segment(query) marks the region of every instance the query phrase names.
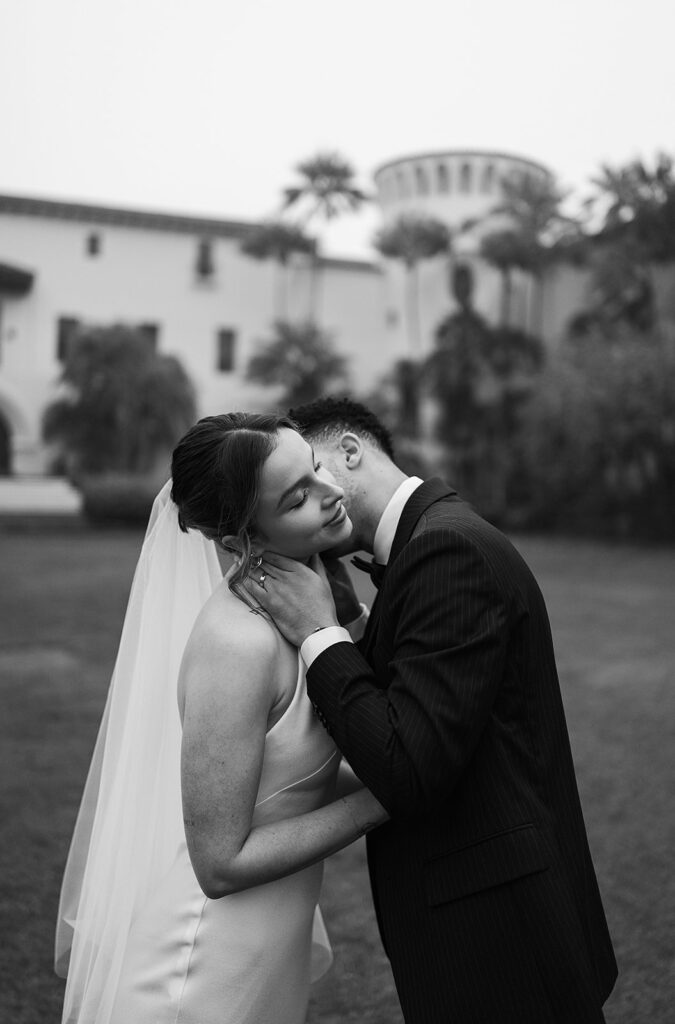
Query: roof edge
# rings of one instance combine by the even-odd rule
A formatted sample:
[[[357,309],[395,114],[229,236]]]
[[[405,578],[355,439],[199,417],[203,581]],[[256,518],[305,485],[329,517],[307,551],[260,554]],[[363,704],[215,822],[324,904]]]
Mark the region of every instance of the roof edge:
[[[394,158],[377,165],[373,172],[373,179],[383,171],[399,164],[417,160],[438,159],[445,157],[479,157],[511,160],[526,164],[552,177],[553,173],[550,168],[538,161],[512,153],[496,150],[468,149],[448,149],[443,150],[414,153]]]
[[[0,213],[51,218],[97,225],[111,225],[195,234],[216,235],[232,237],[244,237],[257,227],[260,222],[252,221],[239,221],[186,214],[172,213],[64,200],[57,200],[6,194],[0,195]]]

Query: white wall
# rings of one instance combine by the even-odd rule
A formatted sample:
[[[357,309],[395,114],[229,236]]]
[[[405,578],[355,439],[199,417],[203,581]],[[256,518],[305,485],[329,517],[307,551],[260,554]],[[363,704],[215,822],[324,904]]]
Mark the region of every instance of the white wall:
[[[243,256],[236,238],[213,238],[214,276],[209,281],[198,280],[195,269],[199,237],[184,233],[116,225],[98,225],[43,217],[0,213],[0,261],[35,272],[33,288],[26,296],[3,299],[2,346],[0,357],[0,408],[12,426],[22,451],[14,450],[16,472],[38,472],[42,466],[39,426],[42,410],[52,396],[61,368],[57,358],[57,320],[63,316],[97,324],[153,322],[159,324],[159,351],[178,356],[197,387],[200,415],[233,409],[253,409],[268,406],[275,393],[244,381],[244,370],[257,342],[269,336],[275,308],[278,269],[272,261],[262,262]],[[339,265],[321,270],[319,321],[334,333],[336,347],[353,361],[353,379],[359,390],[367,390],[382,371],[382,359],[386,354],[381,275],[369,268]],[[309,314],[309,274],[307,265],[292,267],[288,276],[290,317],[304,319]],[[235,373],[222,373],[216,369],[217,329],[232,328],[237,332]],[[100,236],[100,256],[87,256],[86,239],[94,231]]]

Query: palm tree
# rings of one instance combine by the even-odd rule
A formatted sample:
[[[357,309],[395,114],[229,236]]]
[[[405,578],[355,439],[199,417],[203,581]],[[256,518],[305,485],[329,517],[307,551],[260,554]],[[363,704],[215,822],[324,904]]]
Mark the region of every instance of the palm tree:
[[[355,172],[351,164],[339,154],[335,152],[321,152],[299,163],[295,168],[300,177],[299,183],[284,189],[284,209],[288,209],[302,203],[307,209],[302,223],[307,223],[318,215],[328,221],[345,212],[356,212],[369,197],[354,183]]]
[[[675,259],[675,178],[672,159],[664,154],[658,154],[653,170],[638,159],[617,170],[603,164],[600,176],[593,180],[598,192],[586,202],[593,216],[600,219],[600,227],[593,239],[595,243],[595,283],[599,299],[594,313],[610,324],[621,319],[633,320],[637,326],[650,327],[658,315],[658,293],[653,264],[672,263]]]
[[[113,472],[150,473],[158,459],[171,449],[196,418],[195,390],[177,358],[157,354],[141,331],[121,325],[111,327],[85,329],[75,340],[60,378],[65,392],[44,411],[43,436],[61,448],[72,475]]]
[[[404,263],[407,273],[407,286],[406,303],[408,334],[411,355],[420,356],[422,345],[422,332],[420,318],[419,285],[419,265],[422,260],[449,253],[451,242],[450,232],[445,224],[434,218],[409,213],[401,215],[395,222],[383,228],[376,234],[373,244],[380,254],[386,258],[397,259]]]
[[[275,301],[275,320],[286,319],[288,315],[288,259],[294,254],[314,254],[316,250],[316,241],[308,235],[297,225],[278,220],[265,222],[253,230],[241,243],[241,249],[246,255],[259,260],[274,259],[278,265],[277,281]]]
[[[304,227],[318,217],[328,222],[345,212],[356,212],[370,197],[356,185],[354,167],[337,152],[320,152],[299,163],[295,169],[300,178],[298,183],[284,189],[283,211],[298,207],[304,211],[300,223]],[[320,266],[318,252],[315,248],[312,269],[310,307],[311,317],[315,316],[318,303],[318,273]]]
[[[504,230],[488,234],[482,238],[480,251],[483,258],[498,270],[502,277],[500,324],[503,328],[509,327],[512,295],[512,272],[514,268],[521,267],[525,259],[529,265],[529,255],[524,254],[520,237],[515,231]]]
[[[281,385],[285,388],[279,404],[286,407],[304,404],[317,398],[332,386],[345,386],[347,382],[347,360],[334,351],[331,337],[311,322],[303,324],[293,324],[279,320],[274,326],[275,334],[270,340],[261,342],[248,364],[247,375],[249,379],[265,385]]]
[[[578,250],[579,222],[561,212],[561,205],[566,197],[551,178],[524,174],[514,174],[504,178],[501,183],[503,200],[491,210],[487,217],[504,216],[509,226],[485,235],[481,241],[481,255],[499,270],[502,276],[501,326],[509,327],[512,286],[512,271],[516,268],[529,272],[535,280],[537,306],[534,320],[536,332],[541,332],[543,317],[543,272],[554,259],[571,258]]]
[[[643,247],[646,258],[659,262],[672,260],[675,256],[675,176],[673,172],[673,160],[664,153],[657,155],[655,167],[651,171],[641,160],[636,160],[622,168],[616,169],[602,164],[601,175],[592,180],[599,192],[590,201],[589,205],[603,208],[603,223],[599,233],[604,237],[624,237],[629,235]]]

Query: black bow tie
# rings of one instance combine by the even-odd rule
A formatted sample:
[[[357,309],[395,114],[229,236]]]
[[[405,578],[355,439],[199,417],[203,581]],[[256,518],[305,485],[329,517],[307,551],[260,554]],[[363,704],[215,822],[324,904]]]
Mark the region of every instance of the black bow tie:
[[[374,560],[368,561],[355,555],[351,560],[352,564],[360,570],[368,573],[375,587],[379,589],[384,577],[387,566],[379,563]]]

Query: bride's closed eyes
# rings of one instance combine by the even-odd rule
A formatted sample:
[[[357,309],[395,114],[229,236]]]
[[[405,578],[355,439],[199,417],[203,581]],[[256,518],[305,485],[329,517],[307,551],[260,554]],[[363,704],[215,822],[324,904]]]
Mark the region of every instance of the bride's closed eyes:
[[[309,488],[304,488],[302,492],[302,496],[300,500],[294,504],[289,507],[289,511],[295,510],[301,508],[305,503],[309,495]],[[314,466],[314,471],[316,475],[322,467],[322,462],[317,462]]]

